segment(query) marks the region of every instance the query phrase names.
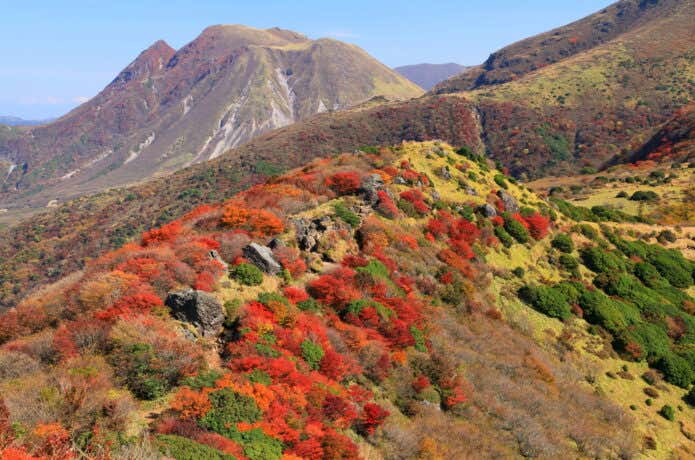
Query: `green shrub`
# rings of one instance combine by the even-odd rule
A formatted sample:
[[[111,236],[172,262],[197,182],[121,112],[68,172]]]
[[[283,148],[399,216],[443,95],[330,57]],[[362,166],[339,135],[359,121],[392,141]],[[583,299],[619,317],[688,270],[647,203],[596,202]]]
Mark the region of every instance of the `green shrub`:
[[[620,258],[610,252],[596,246],[591,246],[580,251],[581,258],[585,266],[595,272],[600,273],[608,272],[612,273],[625,271],[625,265],[620,259]]]
[[[525,274],[525,269],[522,267],[517,267],[513,269],[512,272],[515,276],[519,278],[523,278]]]
[[[215,382],[220,378],[222,374],[217,371],[213,370],[204,371],[195,376],[188,377],[182,380],[181,384],[188,387],[199,390],[203,388],[210,388],[215,386]]]
[[[655,367],[660,370],[661,370],[664,375],[665,380],[673,384],[686,389],[693,381],[694,377],[693,371],[687,361],[679,356],[669,353],[660,358]]]
[[[628,198],[632,201],[653,201],[658,199],[658,195],[652,191],[645,191],[637,190]]]
[[[627,330],[622,332],[618,337],[616,341],[618,347],[624,350],[627,344],[634,343],[638,344],[646,358],[652,361],[660,357],[671,354],[671,341],[663,327],[649,322],[638,322]]]
[[[591,291],[587,289],[583,289],[579,297],[578,302],[584,313],[584,318],[590,323],[599,325],[610,332],[616,334],[623,330],[629,325],[642,320],[635,308],[616,300],[610,298],[600,291]]]
[[[494,181],[496,184],[504,189],[508,189],[508,185],[505,176],[502,174],[496,174],[494,177]]]
[[[178,378],[158,365],[159,357],[152,345],[143,343],[136,343],[125,346],[118,354],[114,356],[115,364],[123,375],[127,386],[137,398],[148,400],[156,399],[166,394]]]
[[[268,385],[272,384],[272,378],[264,371],[260,369],[255,369],[246,376],[250,382],[263,384],[264,385]]]
[[[672,406],[668,405],[664,405],[659,411],[659,414],[669,421],[674,421],[675,419],[675,411]]]
[[[389,278],[389,270],[384,264],[379,261],[375,260],[370,260],[366,266],[355,268],[356,272],[361,273],[366,273],[370,275],[374,278]]]
[[[160,434],[155,436],[155,445],[163,454],[176,460],[236,460],[236,457],[221,452],[211,447],[196,442],[190,439],[181,436]]]
[[[238,435],[238,442],[243,446],[244,454],[250,460],[280,460],[282,456],[283,445],[281,441],[265,434],[262,429],[258,428],[243,432]]]
[[[562,252],[567,253],[571,253],[574,249],[574,245],[572,240],[570,236],[566,234],[562,233],[556,236],[551,242],[552,246]]]
[[[559,258],[559,262],[561,266],[565,269],[569,271],[573,271],[577,269],[579,265],[579,263],[576,258],[568,254],[561,254]]]
[[[558,290],[551,287],[543,286],[527,286],[522,287],[519,291],[520,298],[531,305],[537,310],[551,317],[558,318],[563,320],[568,319],[571,315],[571,309],[565,296]]]
[[[512,246],[514,242],[513,237],[501,226],[495,226],[494,230],[495,236],[499,239],[503,246],[508,248]]]
[[[415,343],[414,348],[418,351],[425,353],[428,351],[426,346],[424,333],[418,328],[415,326],[411,326],[410,329],[411,335],[413,336]]]
[[[284,296],[276,292],[263,292],[258,294],[257,301],[267,306],[274,302],[282,303],[287,306],[291,305],[290,304],[289,300]]]
[[[524,226],[517,220],[510,216],[506,215],[504,218],[504,227],[506,231],[520,243],[527,243],[530,239],[529,233]]]
[[[263,281],[263,274],[261,270],[253,264],[246,263],[242,263],[235,266],[230,269],[230,276],[243,285],[250,286],[260,285]]]
[[[237,422],[242,422],[253,423],[259,420],[262,414],[253,398],[237,393],[229,388],[224,388],[213,392],[208,395],[209,400],[211,404],[211,409],[200,419],[200,423],[203,427],[227,437],[234,439],[230,434],[235,434]]]
[[[576,227],[579,232],[587,238],[591,240],[595,240],[599,237],[597,230],[592,226],[588,224],[581,224]]]
[[[321,310],[321,306],[318,301],[312,298],[310,298],[304,301],[297,302],[297,306],[300,310],[307,311],[317,312]]]
[[[690,390],[684,397],[684,401],[688,404],[693,407],[695,407],[695,386],[693,386]]]
[[[325,352],[320,344],[313,341],[309,339],[305,339],[301,344],[302,356],[312,368],[312,369],[316,370],[319,368],[320,362],[323,359]]]

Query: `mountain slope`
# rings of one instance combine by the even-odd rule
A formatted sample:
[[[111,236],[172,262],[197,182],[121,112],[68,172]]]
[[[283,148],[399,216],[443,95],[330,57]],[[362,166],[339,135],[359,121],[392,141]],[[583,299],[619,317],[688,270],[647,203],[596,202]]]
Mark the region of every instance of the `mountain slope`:
[[[647,371],[645,364],[627,360],[622,348],[614,350],[596,320],[604,318],[581,302],[594,330],[567,302],[573,288],[593,292],[588,285],[601,275],[582,264],[575,274],[562,267],[550,240],[563,233],[587,251],[600,244],[569,228],[576,223],[553,212],[545,201],[505,178],[476,155],[435,141],[319,160],[218,204],[206,205],[112,253],[102,255],[80,273],[36,295],[0,318],[0,360],[14,363],[12,375],[0,376],[5,453],[27,450],[33,454],[65,458],[76,449],[119,459],[155,450],[175,458],[225,458],[223,454],[254,460],[289,458],[448,458],[533,456],[543,458],[630,458],[641,452],[661,459],[678,450],[692,453],[692,444],[678,427],[657,414],[658,408],[643,403],[643,388],[659,392],[659,404],[679,405],[685,392],[651,371],[649,387],[632,373]],[[167,293],[193,285],[207,306],[205,317],[184,316]],[[524,305],[514,293],[541,284],[554,293],[545,304]],[[279,260],[285,271],[277,273],[249,252],[250,242],[265,244],[273,240],[264,260]],[[686,423],[693,409],[685,405],[674,417]],[[669,301],[668,314],[693,320]],[[658,288],[674,298],[677,291],[667,284]],[[612,249],[621,264],[629,259]],[[63,409],[43,416],[51,406]],[[269,269],[265,274],[247,261]],[[491,208],[504,216],[488,217]],[[682,352],[663,349],[664,356]],[[625,244],[613,234],[610,242]]]
[[[259,30],[241,26],[212,26],[177,52],[161,40],[146,50],[117,76],[100,94],[57,121],[41,127],[15,130],[0,136],[0,157],[16,166],[3,181],[2,202],[7,203],[42,190],[41,199],[50,199],[97,191],[110,186],[126,184],[216,157],[262,133],[320,112],[348,107],[377,96],[400,99],[420,95],[420,89],[354,46],[328,39],[312,40],[294,32],[277,29]]]
[[[416,84],[425,90],[429,90],[439,83],[455,75],[457,75],[469,69],[470,67],[454,63],[436,64],[422,63],[424,64],[418,64],[395,67],[394,70],[403,76]]]
[[[24,220],[19,224],[0,230],[0,306],[12,306],[32,289],[83,268],[86,260],[103,251],[117,247],[141,232],[179,217],[197,205],[213,200],[222,200],[245,188],[318,157],[324,157],[369,146],[397,144],[404,140],[445,139],[455,145],[467,145],[477,152],[483,151],[479,125],[474,107],[459,97],[441,97],[437,96],[390,104],[373,102],[354,109],[317,115],[305,121],[266,134],[212,161],[195,165],[135,187],[113,190],[92,196],[77,199]],[[14,223],[18,216],[11,210],[1,216]]]
[[[629,160],[628,154],[638,149],[654,135],[659,126],[673,117],[679,109],[695,100],[695,69],[694,63],[695,36],[690,32],[695,18],[695,1],[684,0],[677,2],[657,2],[648,9],[651,13],[629,30],[607,42],[521,76],[509,82],[457,93],[476,103],[481,113],[487,148],[491,156],[509,169],[514,176],[534,178],[546,175],[574,174],[601,168],[612,162]]]
[[[0,363],[11,363],[0,376],[0,449],[7,455],[23,452],[64,460],[77,450],[114,458],[164,454],[176,458],[247,458],[251,460],[362,458],[474,458],[483,457],[596,458],[689,456],[695,447],[686,435],[694,409],[683,400],[693,375],[661,364],[662,359],[695,367],[688,349],[692,341],[692,264],[678,255],[621,234],[609,221],[602,228],[555,213],[548,203],[496,171],[480,156],[435,141],[321,159],[218,203],[203,206],[113,252],[101,255],[80,272],[28,298],[16,309],[0,315]],[[198,317],[175,300],[197,298]],[[273,241],[261,259],[253,250]],[[627,282],[632,289],[613,292]],[[645,252],[638,263],[633,251]],[[595,255],[600,246],[607,260]],[[645,392],[656,400],[645,404]]]
[[[483,65],[443,82],[432,90],[436,94],[463,91],[508,82],[534,71],[597,47],[636,29],[650,22],[670,15],[681,14],[680,8],[690,0],[620,0],[599,12],[572,23],[515,43],[491,54]]]

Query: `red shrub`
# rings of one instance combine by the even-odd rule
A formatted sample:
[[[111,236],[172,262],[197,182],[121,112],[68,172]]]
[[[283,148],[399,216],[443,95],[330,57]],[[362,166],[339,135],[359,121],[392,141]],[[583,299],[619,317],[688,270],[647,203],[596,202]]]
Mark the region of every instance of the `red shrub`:
[[[550,219],[537,213],[534,213],[533,215],[523,218],[528,225],[528,229],[530,234],[534,239],[539,240],[543,239],[548,233],[548,229],[550,224]]]
[[[412,385],[413,389],[417,392],[419,392],[423,390],[431,385],[429,378],[424,375],[420,375],[413,380]]]
[[[345,172],[340,172],[331,176],[326,179],[326,185],[333,189],[337,193],[341,195],[349,194],[357,192],[360,188],[361,180],[359,174],[352,171]]]
[[[393,219],[399,215],[399,211],[397,207],[389,195],[385,191],[381,190],[377,192],[378,199],[377,210],[383,215],[388,218]]]
[[[145,246],[156,244],[160,244],[164,242],[171,241],[181,234],[182,226],[181,221],[174,221],[165,225],[158,229],[154,229],[144,233],[142,237],[142,244]]]
[[[366,403],[363,408],[358,427],[359,431],[367,435],[373,434],[376,430],[390,414],[390,413],[377,404],[371,403]]]
[[[196,278],[194,285],[194,289],[199,290],[210,292],[215,291],[216,280],[215,276],[208,272],[201,272]]]
[[[354,287],[352,283],[355,273],[354,271],[348,268],[343,267],[338,269],[331,274],[323,275],[309,284],[309,292],[318,300],[324,304],[338,308],[342,307],[351,301],[358,299],[361,295],[359,291]]]
[[[297,287],[292,286],[288,286],[283,291],[285,296],[291,303],[295,304],[298,302],[304,301],[309,299],[309,295],[304,289]]]
[[[402,192],[399,197],[411,203],[419,214],[427,214],[430,210],[424,200],[425,198],[421,191],[417,189],[413,189]]]

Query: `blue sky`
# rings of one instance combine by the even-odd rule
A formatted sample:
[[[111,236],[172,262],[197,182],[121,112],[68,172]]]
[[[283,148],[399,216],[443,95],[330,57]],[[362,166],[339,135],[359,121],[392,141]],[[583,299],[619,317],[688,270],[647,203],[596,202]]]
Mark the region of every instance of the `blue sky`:
[[[515,41],[573,21],[611,4],[610,0],[527,0],[443,1],[403,0],[399,1],[359,0],[332,2],[312,0],[278,1],[166,0],[123,0],[110,2],[82,0],[0,0],[0,114],[35,119],[59,116],[99,91],[142,50],[158,39],[163,39],[177,49],[193,39],[207,26],[215,24],[242,24],[262,28],[277,26],[301,32],[312,38],[332,37],[356,44],[386,64],[392,66],[424,62],[474,64],[482,62],[490,52]]]

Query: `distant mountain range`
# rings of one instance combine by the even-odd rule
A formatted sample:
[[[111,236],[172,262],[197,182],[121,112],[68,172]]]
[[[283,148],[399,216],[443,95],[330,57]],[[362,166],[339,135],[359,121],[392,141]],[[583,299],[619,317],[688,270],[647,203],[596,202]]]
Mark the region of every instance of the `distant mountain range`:
[[[451,77],[459,74],[465,71],[471,67],[453,63],[437,64],[421,63],[423,64],[407,65],[394,68],[397,72],[425,90],[429,90],[439,83]]]
[[[43,124],[51,121],[54,119],[38,120],[28,120],[13,116],[0,116],[0,124],[11,126],[31,126]]]
[[[100,93],[68,114],[49,124],[33,128],[0,129],[0,163],[6,163],[8,174],[2,174],[0,203],[11,201],[19,194],[30,198],[35,191],[43,191],[42,201],[96,191],[145,179],[195,163],[212,159],[264,132],[296,122],[316,113],[346,108],[378,96],[390,99],[406,99],[423,94],[420,88],[373,58],[356,46],[329,39],[312,40],[296,32],[278,29],[260,30],[238,25],[209,26],[197,39],[177,51],[163,41],[158,41],[144,51]]]

